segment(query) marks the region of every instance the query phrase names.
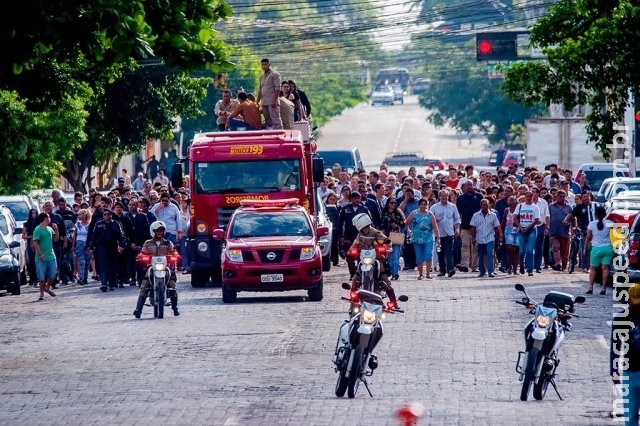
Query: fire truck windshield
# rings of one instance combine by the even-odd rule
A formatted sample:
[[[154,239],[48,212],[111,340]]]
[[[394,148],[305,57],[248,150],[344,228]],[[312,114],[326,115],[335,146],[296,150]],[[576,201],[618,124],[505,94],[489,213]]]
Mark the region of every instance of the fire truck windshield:
[[[299,191],[301,187],[300,168],[300,161],[295,159],[279,160],[219,162],[199,162],[194,164],[195,176],[195,193],[202,194],[245,193],[258,193],[288,191]]]

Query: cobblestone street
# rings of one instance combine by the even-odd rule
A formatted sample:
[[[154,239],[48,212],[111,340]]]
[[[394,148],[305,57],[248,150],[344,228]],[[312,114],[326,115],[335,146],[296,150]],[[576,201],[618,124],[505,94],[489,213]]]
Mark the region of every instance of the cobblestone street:
[[[512,288],[516,282],[524,283],[530,296],[540,301],[549,289],[584,294],[587,275],[580,272],[572,275],[549,271],[520,279],[502,274],[493,279],[460,273],[451,278],[416,281],[417,272],[405,272],[394,286],[411,299],[402,305],[407,314],[386,316],[384,337],[377,350],[380,365],[368,382],[374,397],[370,398],[362,386],[355,400],[334,397],[335,379],[332,360],[338,329],[348,309],[340,283],[347,278],[344,265],[326,275],[324,301],[307,302],[305,292],[279,293],[240,293],[237,305],[222,305],[219,288],[193,289],[185,279],[179,283],[181,316],[154,320],[152,307],[146,307],[141,321],[132,316],[138,288],[128,287],[104,294],[99,291],[97,283],[59,287],[57,297],[36,303],[37,292],[25,286],[21,295],[0,297],[0,359],[0,424],[38,425],[65,424],[75,425],[156,424],[187,425],[398,425],[392,413],[402,404],[414,400],[424,404],[425,412],[418,425],[506,425],[510,424],[593,425],[611,424],[612,388],[608,370],[609,319],[612,311],[612,296],[588,296],[587,303],[576,308],[577,315],[560,354],[557,383],[564,402],[550,388],[544,401],[519,401],[520,383],[514,369],[518,351],[524,349],[522,330],[530,318],[525,309],[512,301],[522,296]]]

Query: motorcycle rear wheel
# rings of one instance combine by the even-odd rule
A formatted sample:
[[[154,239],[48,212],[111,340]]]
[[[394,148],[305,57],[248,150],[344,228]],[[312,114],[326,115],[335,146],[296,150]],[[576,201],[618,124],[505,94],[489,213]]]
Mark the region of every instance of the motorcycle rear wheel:
[[[337,397],[343,397],[347,389],[348,384],[348,380],[345,376],[345,371],[340,371],[339,376],[336,384],[335,393]]]
[[[359,346],[355,349],[352,367],[349,375],[348,382],[348,398],[354,398],[357,392],[359,385],[364,355],[364,348],[361,346]]]
[[[530,351],[527,356],[527,362],[525,368],[525,374],[524,378],[520,397],[521,401],[527,401],[531,384],[534,380],[539,351],[539,349],[534,347]]]

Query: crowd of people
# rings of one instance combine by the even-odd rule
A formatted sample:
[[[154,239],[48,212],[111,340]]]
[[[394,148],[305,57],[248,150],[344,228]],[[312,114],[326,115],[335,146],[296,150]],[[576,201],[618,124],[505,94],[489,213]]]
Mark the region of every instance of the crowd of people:
[[[546,269],[568,272],[570,239],[573,233],[582,232],[584,236],[580,250],[577,270],[590,273],[587,293],[591,294],[600,269],[605,278],[614,253],[609,237],[611,222],[605,220],[605,209],[594,202],[592,192],[583,174],[574,179],[572,171],[551,163],[542,170],[533,167],[519,168],[515,165],[478,172],[472,164],[461,168],[451,166],[447,171],[434,171],[428,168],[420,175],[414,166],[404,170],[392,171],[383,163],[377,171],[360,170],[350,174],[337,163],[328,171],[317,192],[326,205],[335,205],[339,213],[333,220],[334,234],[332,261],[336,266],[340,255],[358,233],[351,223],[356,214],[367,213],[371,218],[373,227],[388,235],[402,233],[403,241],[395,240],[390,260],[391,279],[398,280],[402,261],[402,271],[418,270],[418,280],[432,279],[432,272],[437,272],[437,277],[452,276],[457,272],[476,273],[480,277],[495,277],[497,273],[532,276]],[[351,275],[355,273],[355,264],[346,258]],[[600,294],[606,294],[604,278]]]
[[[260,78],[260,85],[257,96],[251,93],[246,93],[243,88],[237,89],[236,99],[232,99],[232,92],[227,89],[223,91],[223,98],[216,103],[214,110],[218,131],[234,130],[286,129],[291,131],[294,122],[311,120],[311,105],[308,97],[304,91],[300,90],[293,79],[283,80],[278,72],[272,69],[269,59],[265,58],[261,62],[263,73]]]
[[[44,292],[55,297],[54,289],[59,285],[77,284],[87,285],[89,278],[100,282],[102,291],[111,291],[119,287],[141,285],[144,271],[136,264],[136,257],[143,247],[146,241],[153,237],[150,228],[154,222],[162,222],[164,231],[163,237],[175,245],[181,256],[181,264],[177,267],[185,274],[190,273],[188,251],[186,246],[190,216],[189,176],[184,176],[182,187],[174,191],[171,186],[145,180],[139,191],[131,184],[126,186],[124,178],[119,178],[117,187],[103,193],[92,187],[87,198],[80,192],[75,193],[72,200],[66,200],[58,190],[51,191],[51,199],[43,202],[41,214],[33,208],[24,224],[22,237],[27,243],[27,271],[29,283],[34,286],[40,285],[39,301],[44,298]]]

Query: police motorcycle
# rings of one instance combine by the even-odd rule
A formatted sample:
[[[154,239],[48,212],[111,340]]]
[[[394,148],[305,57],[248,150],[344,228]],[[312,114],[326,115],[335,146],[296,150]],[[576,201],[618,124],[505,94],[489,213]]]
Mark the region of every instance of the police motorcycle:
[[[384,305],[382,296],[374,292],[361,288],[353,291],[348,283],[343,283],[341,287],[350,291],[349,298],[341,297],[351,303],[353,315],[341,325],[335,351],[335,371],[339,374],[335,390],[336,397],[343,397],[346,391],[349,398],[354,398],[357,393],[360,381],[364,384],[370,396],[372,397],[366,378],[372,375],[374,370],[378,367],[377,357],[372,353],[383,334],[383,329],[381,320],[386,314],[405,313],[393,304]],[[403,302],[408,301],[408,296],[402,295],[397,298]]]
[[[146,270],[145,275],[151,286],[149,294],[150,305],[154,307],[154,317],[160,319],[164,318],[164,309],[167,298],[167,286],[172,275],[175,275],[175,270],[180,258],[179,254],[174,253],[164,256],[158,256],[142,253],[137,255],[136,259]]]
[[[359,274],[360,288],[365,290],[379,294],[385,299],[387,286],[381,278],[382,273],[389,270],[387,258],[392,249],[389,245],[391,241],[386,237],[383,244],[377,244],[375,236],[364,236],[359,234],[356,238],[360,246],[351,247],[347,252],[347,256],[354,260],[357,259],[356,274]],[[367,214],[360,214],[353,218],[354,226],[360,230],[366,226],[371,224],[371,220]]]
[[[545,397],[548,385],[552,385],[558,397],[562,400],[555,383],[556,370],[560,362],[558,354],[565,337],[565,332],[571,329],[570,319],[578,316],[574,314],[574,305],[583,303],[587,300],[582,296],[575,297],[567,293],[556,291],[550,291],[545,297],[542,303],[537,303],[529,298],[522,284],[516,284],[515,289],[524,293],[524,297],[515,303],[525,306],[530,314],[534,314],[534,318],[525,327],[524,334],[526,345],[525,351],[519,352],[515,370],[520,374],[519,380],[523,382],[520,399],[526,402],[532,383],[533,385],[533,395],[536,400],[541,400]]]

